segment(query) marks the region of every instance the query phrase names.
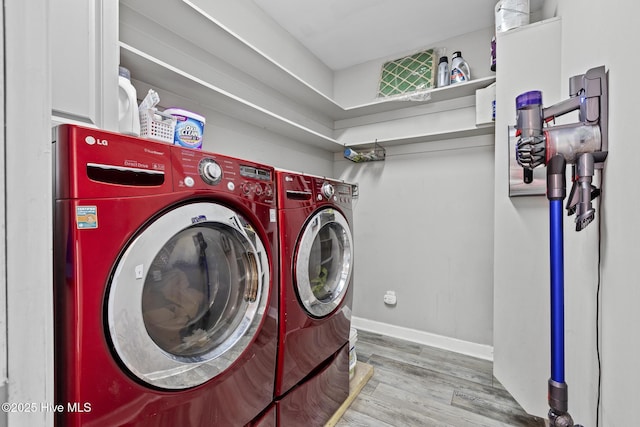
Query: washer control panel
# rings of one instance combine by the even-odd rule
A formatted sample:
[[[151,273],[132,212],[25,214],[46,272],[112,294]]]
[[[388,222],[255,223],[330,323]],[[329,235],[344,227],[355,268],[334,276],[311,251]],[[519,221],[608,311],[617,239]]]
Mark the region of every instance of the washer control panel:
[[[264,196],[270,198],[274,196],[274,182],[273,184],[274,176],[273,171],[268,169],[244,164],[240,164],[240,175],[246,179],[242,184],[242,192],[246,195],[253,193],[258,196]]]
[[[222,179],[223,174],[221,166],[212,158],[205,157],[199,161],[199,174],[203,181],[211,185],[217,185]]]
[[[172,150],[173,157],[172,161],[174,178],[174,185],[176,189],[193,190],[206,190],[224,193],[230,193],[244,198],[269,204],[275,204],[275,173],[272,167],[213,153],[173,145]]]

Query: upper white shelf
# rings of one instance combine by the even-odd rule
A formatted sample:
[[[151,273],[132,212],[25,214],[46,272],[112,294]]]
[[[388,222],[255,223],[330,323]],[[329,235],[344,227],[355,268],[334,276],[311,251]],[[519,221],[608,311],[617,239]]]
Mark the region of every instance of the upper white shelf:
[[[374,100],[369,103],[350,107],[341,107],[343,111],[340,117],[336,117],[336,120],[357,117],[384,112],[392,111],[424,104],[438,102],[460,98],[467,96],[475,95],[475,90],[486,87],[495,82],[495,76],[490,76],[463,83],[456,84],[440,88],[436,88],[415,94],[429,96],[429,99],[422,101],[394,100],[394,98]]]
[[[372,141],[359,141],[349,142],[346,146],[357,148],[372,148],[377,144],[383,147],[387,147],[406,144],[414,143],[438,141],[493,134],[496,126],[488,124],[486,125],[462,127],[450,130],[442,131],[428,131],[421,133],[384,139],[376,139]]]
[[[374,132],[369,139],[363,140],[359,133],[342,134],[339,138],[318,132],[251,102],[162,61],[121,42],[120,46],[121,64],[131,70],[132,75],[145,76],[140,89],[144,92],[148,87],[165,92],[161,99],[183,105],[186,98],[196,105],[201,105],[234,117],[292,139],[333,152],[341,151],[345,146],[359,146],[372,144],[375,139],[383,146],[457,138],[493,133],[493,126],[475,126],[471,123],[466,123],[461,127],[444,128],[435,126],[410,135],[404,135],[400,131],[396,136],[377,138]],[[490,84],[495,78],[489,78],[432,90],[431,103],[472,95],[476,89]],[[427,101],[385,101],[350,109],[349,113],[360,112],[346,117],[356,117],[412,107]],[[179,94],[181,100],[175,101],[171,99],[171,94]]]
[[[217,22],[205,17],[183,2],[172,2],[169,10],[145,9],[145,5],[152,4],[151,0],[121,0],[120,16],[121,30],[120,53],[121,65],[127,67],[143,89],[151,87],[164,93],[161,99],[181,105],[203,106],[300,142],[334,152],[342,150],[344,146],[359,145],[376,138],[385,145],[441,139],[487,133],[488,129],[465,125],[444,129],[437,126],[408,135],[404,130],[395,135],[356,137],[337,128],[337,123],[389,112],[396,116],[408,115],[420,106],[472,96],[477,89],[488,86],[496,80],[493,76],[423,92],[429,99],[421,101],[374,99],[367,103],[353,106],[342,106],[289,69]],[[215,63],[221,65],[224,70],[217,71]]]
[[[172,94],[179,94],[180,98],[186,98],[195,103],[237,118],[266,129],[321,148],[332,151],[339,151],[342,146],[330,135],[325,135],[295,122],[212,84],[121,42],[120,46],[121,64],[130,70],[132,75],[145,76],[141,80],[146,86]],[[172,101],[167,99],[163,95],[163,101]]]

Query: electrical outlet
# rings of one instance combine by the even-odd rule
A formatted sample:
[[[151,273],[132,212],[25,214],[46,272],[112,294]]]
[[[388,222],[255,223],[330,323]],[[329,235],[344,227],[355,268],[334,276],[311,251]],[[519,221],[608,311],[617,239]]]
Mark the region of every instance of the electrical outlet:
[[[388,305],[396,305],[397,301],[397,299],[396,295],[394,291],[387,291],[383,299],[385,304]]]

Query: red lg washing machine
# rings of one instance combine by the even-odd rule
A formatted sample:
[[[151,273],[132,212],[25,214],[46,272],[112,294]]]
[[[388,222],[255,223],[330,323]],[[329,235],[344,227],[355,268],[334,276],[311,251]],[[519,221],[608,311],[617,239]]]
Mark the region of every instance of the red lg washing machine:
[[[282,426],[304,425],[309,426],[324,425],[349,395],[348,358],[352,295],[353,248],[352,229],[352,185],[344,182],[284,171],[276,171],[280,236],[280,317],[277,374],[275,392],[278,424]]]
[[[269,416],[274,390],[277,343],[277,226],[274,171],[269,167],[238,159],[82,127],[62,125],[54,145],[56,157],[55,220],[55,378],[56,402],[65,408],[55,419],[59,427],[147,426],[162,427],[240,426]]]

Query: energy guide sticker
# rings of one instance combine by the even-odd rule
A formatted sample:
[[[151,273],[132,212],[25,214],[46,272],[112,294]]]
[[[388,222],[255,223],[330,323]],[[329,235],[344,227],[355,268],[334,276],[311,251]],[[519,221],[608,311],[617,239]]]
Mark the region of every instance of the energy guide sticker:
[[[93,229],[98,228],[97,207],[95,206],[76,206],[76,221],[78,229]]]

